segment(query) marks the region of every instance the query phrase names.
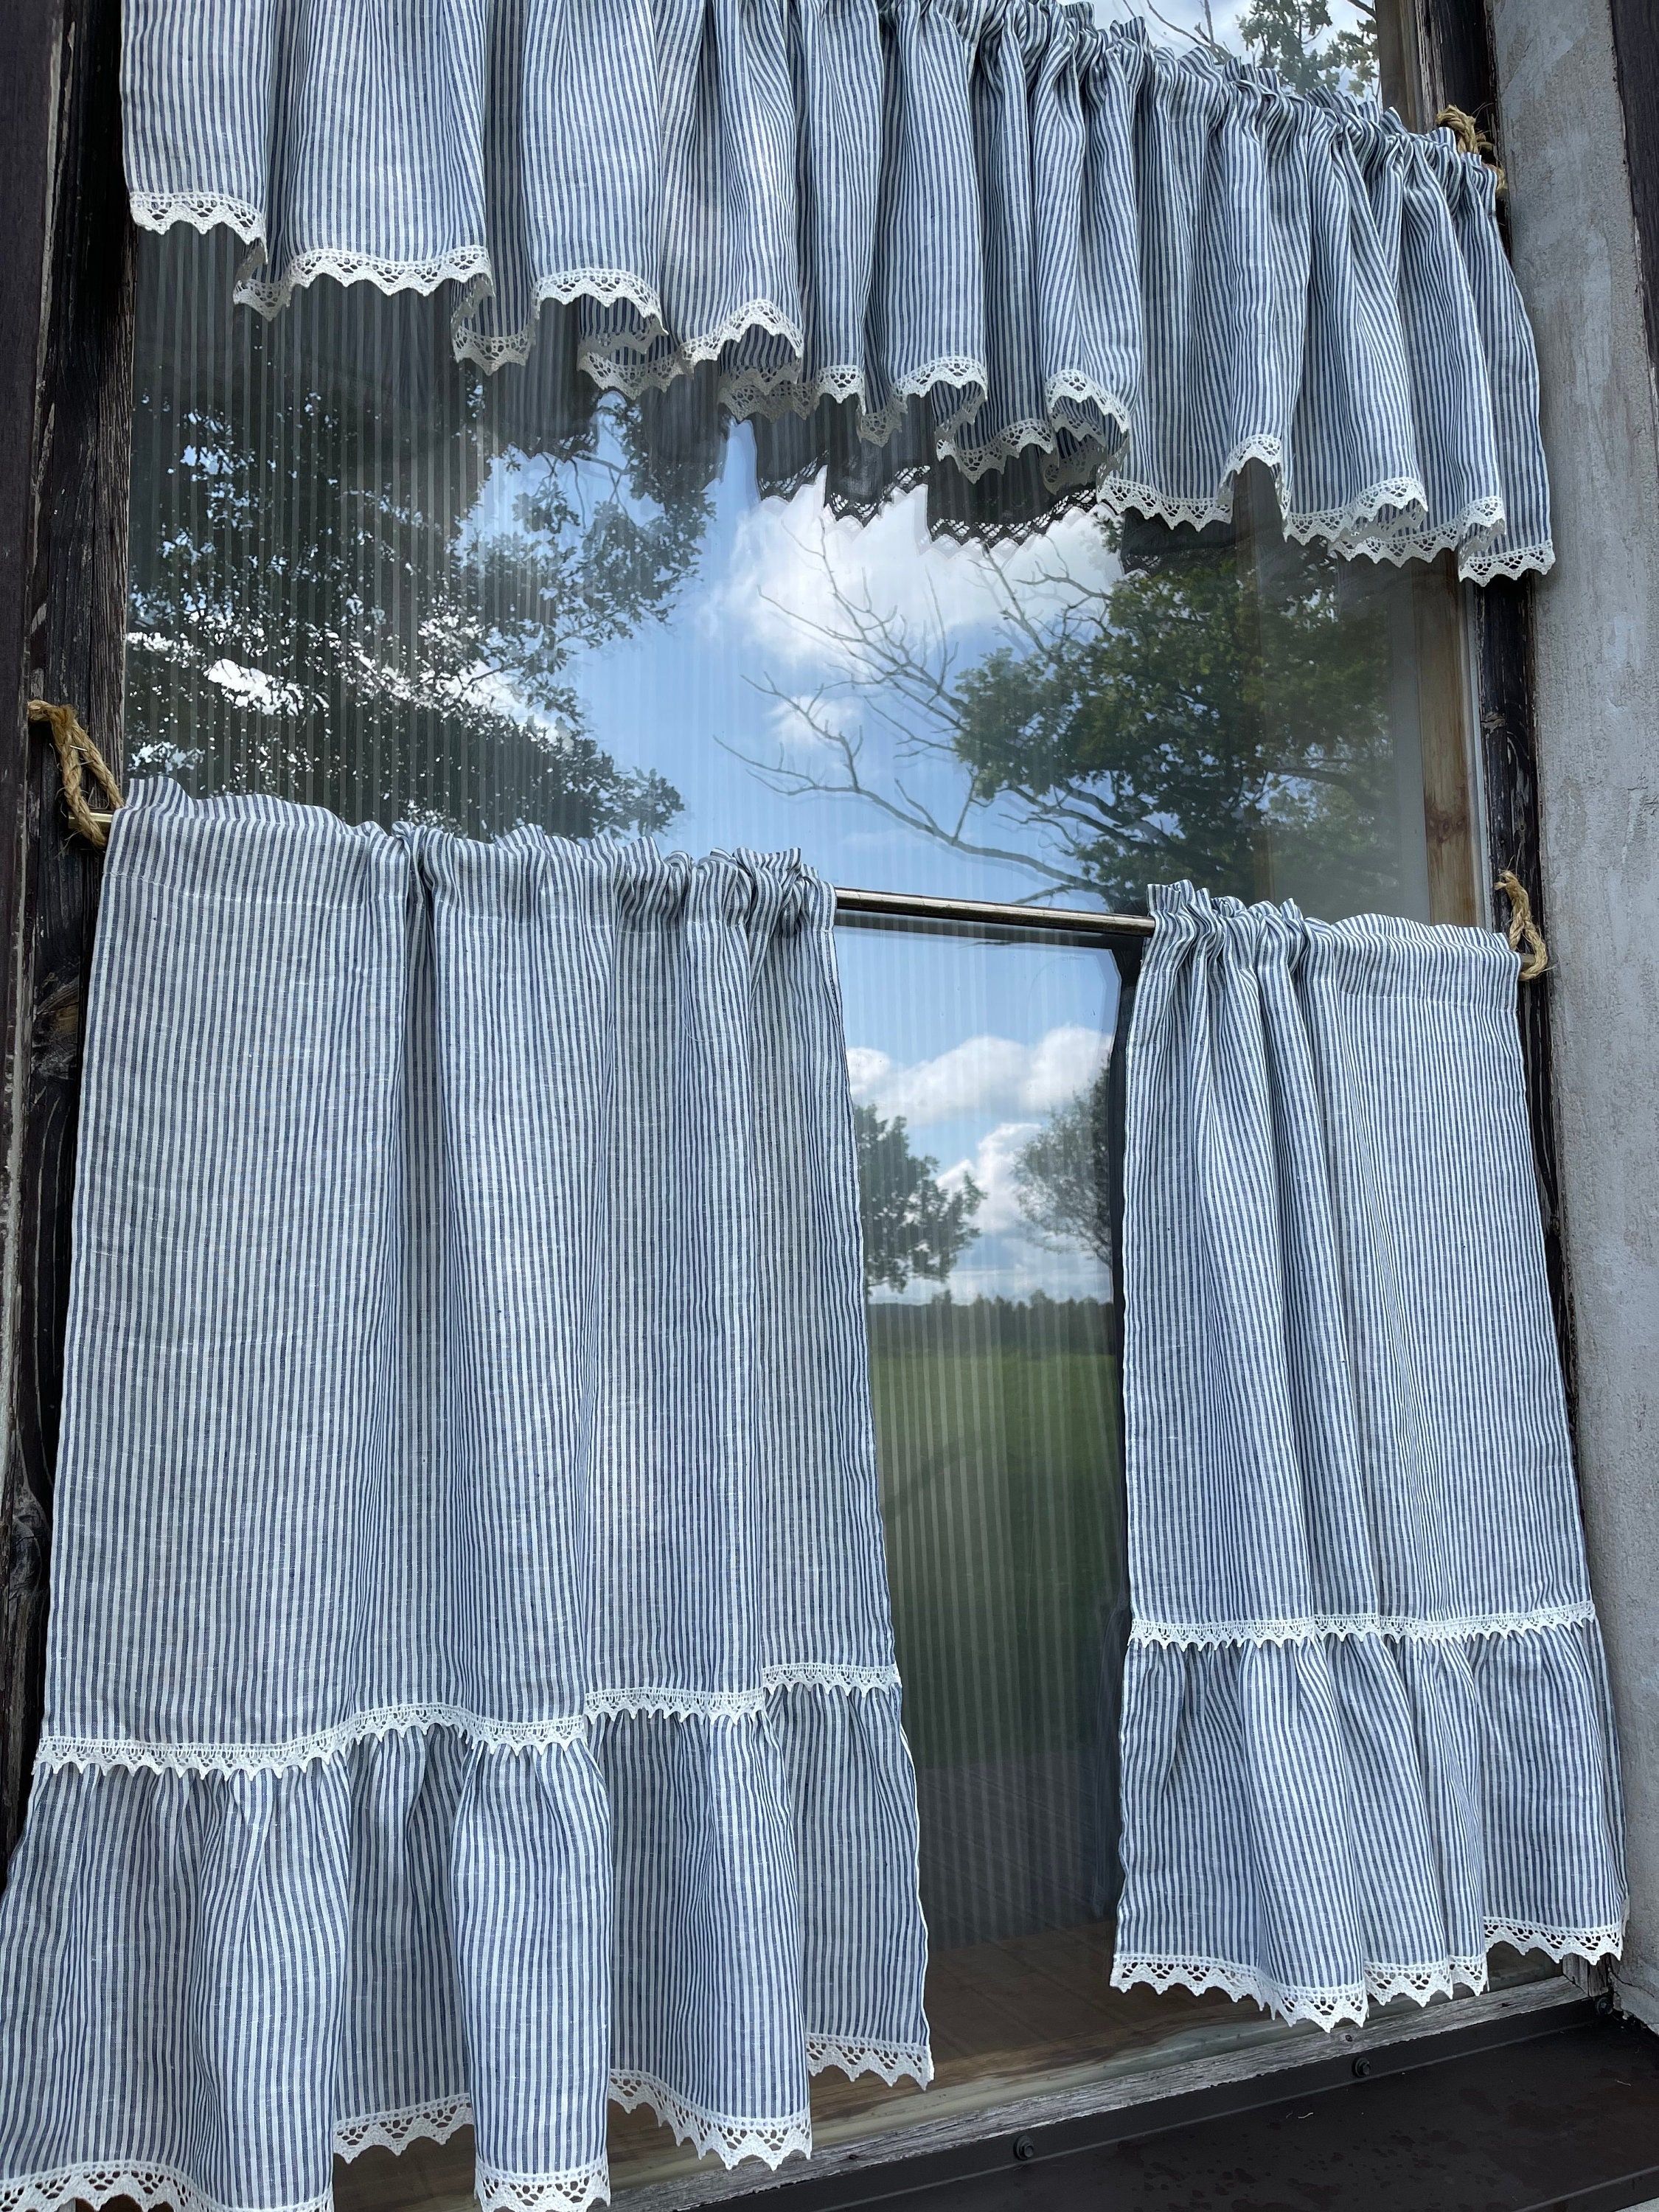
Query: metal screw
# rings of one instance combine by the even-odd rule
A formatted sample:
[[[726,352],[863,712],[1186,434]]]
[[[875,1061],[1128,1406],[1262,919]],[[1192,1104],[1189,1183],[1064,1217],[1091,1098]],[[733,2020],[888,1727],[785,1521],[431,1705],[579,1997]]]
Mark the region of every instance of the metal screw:
[[[1352,2071],[1354,2077],[1363,2079],[1369,2078],[1372,2071],[1372,2063],[1370,2057],[1363,2055],[1355,2057],[1352,2063]]]
[[[1022,2134],[1015,2138],[1012,2144],[1012,2155],[1016,2160],[1024,2162],[1035,2159],[1037,2155],[1036,2145],[1030,2136]]]

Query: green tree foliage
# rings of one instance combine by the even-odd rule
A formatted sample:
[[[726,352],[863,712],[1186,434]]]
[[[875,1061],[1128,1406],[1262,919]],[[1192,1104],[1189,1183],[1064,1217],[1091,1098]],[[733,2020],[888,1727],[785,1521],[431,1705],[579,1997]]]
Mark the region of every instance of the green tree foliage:
[[[1336,84],[1352,89],[1370,88],[1377,80],[1378,48],[1376,8],[1365,0],[1354,0],[1355,25],[1334,32],[1328,0],[1253,0],[1240,18],[1239,33],[1248,54],[1258,64],[1275,70],[1283,82],[1304,93],[1321,84]]]
[[[903,1116],[884,1121],[872,1105],[854,1107],[866,1289],[885,1288],[901,1293],[913,1278],[944,1282],[978,1231],[971,1224],[984,1194],[969,1175],[949,1192],[938,1182],[938,1160],[912,1152]]]
[[[1304,93],[1322,86],[1362,91],[1375,86],[1378,72],[1378,34],[1375,0],[1350,0],[1345,11],[1354,21],[1335,29],[1329,0],[1250,0],[1237,20],[1238,48],[1217,33],[1211,0],[1202,0],[1198,23],[1178,23],[1154,4],[1151,12],[1167,27],[1218,52],[1238,51],[1258,65],[1273,69],[1284,82]]]
[[[1272,894],[1277,877],[1332,886],[1316,910],[1346,912],[1395,897],[1392,827],[1395,801],[1393,753],[1382,710],[1387,686],[1386,635],[1378,623],[1344,621],[1334,561],[1285,547],[1269,580],[1243,568],[1232,548],[1195,548],[1172,532],[1170,550],[1110,586],[1093,622],[1067,623],[1031,650],[1003,645],[964,674],[955,693],[954,751],[969,774],[975,804],[1001,800],[1065,859],[1066,882],[1118,905],[1140,902],[1146,882],[1181,878],[1244,897]]]
[[[595,414],[551,452],[530,454],[501,438],[488,417],[491,397],[476,373],[444,363],[442,389],[423,406],[365,395],[344,340],[296,368],[257,331],[250,365],[222,374],[204,403],[179,404],[181,380],[161,354],[139,399],[140,422],[161,448],[148,514],[135,500],[128,719],[135,764],[326,805],[352,818],[419,818],[487,835],[526,819],[567,835],[664,828],[680,809],[679,795],[661,775],[624,770],[592,737],[572,663],[665,614],[700,556],[708,495],[655,467],[638,410]]]
[[[1346,574],[1329,554],[1282,541],[1265,478],[1237,492],[1240,526],[1206,532],[1100,520],[1105,561],[1054,548],[1035,606],[993,562],[984,574],[1000,599],[1001,641],[963,668],[943,625],[931,631],[848,593],[826,560],[820,634],[833,635],[843,671],[811,696],[763,685],[814,742],[750,765],[781,793],[850,794],[962,855],[1015,862],[1047,893],[1092,895],[1112,907],[1140,906],[1147,883],[1188,877],[1213,893],[1274,898],[1291,883],[1310,909],[1329,918],[1399,903],[1398,790],[1389,712],[1389,630],[1371,570]],[[923,759],[952,772],[959,798],[942,809],[905,764]],[[893,769],[871,772],[866,730],[883,735]]]
[[[1012,1176],[1022,1212],[1043,1238],[1079,1245],[1109,1267],[1112,1260],[1109,1197],[1108,1071],[1103,1068],[1090,1087],[1054,1110],[1044,1127],[1022,1147]]]

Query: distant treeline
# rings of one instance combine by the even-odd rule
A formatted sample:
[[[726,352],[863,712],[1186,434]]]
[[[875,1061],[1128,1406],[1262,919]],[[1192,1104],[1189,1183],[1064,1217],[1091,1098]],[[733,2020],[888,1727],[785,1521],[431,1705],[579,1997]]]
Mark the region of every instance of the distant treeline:
[[[1066,1352],[1104,1353],[1110,1350],[1110,1307],[1097,1298],[1055,1300],[1038,1291],[1028,1301],[981,1297],[958,1303],[944,1295],[926,1304],[880,1301],[867,1306],[871,1350],[877,1356],[947,1352],[963,1353],[1018,1351],[1037,1357]]]

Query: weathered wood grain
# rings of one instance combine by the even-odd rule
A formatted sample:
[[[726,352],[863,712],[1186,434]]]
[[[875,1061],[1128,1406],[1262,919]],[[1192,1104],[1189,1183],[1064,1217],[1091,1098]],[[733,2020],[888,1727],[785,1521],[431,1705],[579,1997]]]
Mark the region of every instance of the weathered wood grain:
[[[82,1011],[100,879],[99,857],[66,832],[53,752],[25,720],[29,696],[70,701],[119,773],[131,397],[131,240],[120,156],[118,0],[34,0],[9,12],[0,35],[0,70],[9,112],[8,221],[0,232],[0,327],[7,332],[9,416],[0,440],[0,722],[8,736],[0,761],[0,908],[5,928],[5,1068],[0,1270],[0,1863],[20,1832],[41,1705],[52,1476],[60,1398]]]

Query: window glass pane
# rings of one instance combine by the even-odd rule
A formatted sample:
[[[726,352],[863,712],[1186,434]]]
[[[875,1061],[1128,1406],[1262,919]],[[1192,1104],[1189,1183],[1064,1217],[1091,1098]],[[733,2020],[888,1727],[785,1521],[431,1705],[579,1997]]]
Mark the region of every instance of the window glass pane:
[[[1267,477],[1248,471],[1231,521],[1197,532],[1132,518],[1120,527],[1085,502],[1087,486],[1048,483],[1035,452],[974,486],[930,459],[920,418],[877,450],[829,403],[813,421],[732,424],[696,378],[628,409],[586,384],[564,311],[549,308],[531,362],[488,376],[453,362],[444,302],[319,282],[270,324],[230,305],[237,242],[179,229],[141,241],[128,732],[133,769],[172,772],[198,791],[262,789],[382,822],[414,815],[484,836],[529,819],[574,834],[646,828],[688,847],[795,845],[835,880],[917,891],[1111,908],[1142,903],[1146,882],[1186,876],[1240,897],[1294,897],[1312,913],[1431,912],[1423,760],[1424,688],[1456,694],[1455,654],[1422,655],[1422,578],[1285,544]]]

